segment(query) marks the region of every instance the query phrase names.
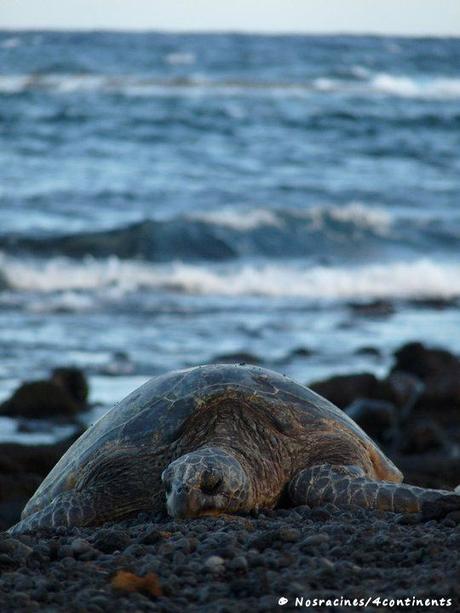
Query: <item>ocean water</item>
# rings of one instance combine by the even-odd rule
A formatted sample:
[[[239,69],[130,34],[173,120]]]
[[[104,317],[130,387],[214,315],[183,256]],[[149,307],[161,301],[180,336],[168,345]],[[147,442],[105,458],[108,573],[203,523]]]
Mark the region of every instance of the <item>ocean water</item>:
[[[404,39],[400,38],[92,33],[0,32],[0,398],[5,397],[21,380],[42,377],[56,365],[76,364],[88,372],[99,413],[151,376],[169,369],[222,360],[253,361],[286,373],[305,383],[335,373],[366,369],[383,374],[391,360],[391,351],[404,342],[415,339],[460,350],[460,39]],[[0,419],[0,438],[15,438],[15,424]],[[374,311],[364,306],[377,300],[382,304]],[[371,355],[362,349],[371,346],[378,350]],[[51,434],[33,434],[36,442]]]

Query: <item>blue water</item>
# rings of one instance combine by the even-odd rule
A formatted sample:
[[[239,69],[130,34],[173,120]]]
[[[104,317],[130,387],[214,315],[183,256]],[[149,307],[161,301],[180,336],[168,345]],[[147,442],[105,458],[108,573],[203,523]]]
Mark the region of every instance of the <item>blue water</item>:
[[[146,378],[168,369],[245,355],[306,382],[331,373],[362,369],[385,372],[394,348],[412,338],[460,350],[460,158],[460,39],[406,39],[402,38],[17,32],[2,32],[0,44],[0,396],[4,396],[22,379],[42,376],[56,364],[75,363],[90,374],[94,399],[106,407]],[[366,316],[349,305],[377,300],[392,302],[394,311],[385,316]],[[356,351],[369,344],[380,350],[380,357],[364,355]],[[439,300],[450,301],[439,311]]]

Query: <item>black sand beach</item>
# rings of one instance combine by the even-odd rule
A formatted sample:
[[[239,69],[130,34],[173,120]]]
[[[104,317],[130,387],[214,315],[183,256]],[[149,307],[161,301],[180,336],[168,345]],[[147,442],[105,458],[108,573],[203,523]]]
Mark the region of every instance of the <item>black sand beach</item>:
[[[460,564],[458,557],[460,542],[460,516],[422,523],[414,516],[369,512],[352,506],[343,511],[329,505],[312,510],[307,507],[264,512],[253,518],[240,518],[229,521],[210,518],[178,522],[157,519],[144,514],[134,519],[96,529],[73,529],[13,538],[3,535],[0,541],[1,589],[2,611],[70,611],[74,612],[133,611],[178,611],[223,612],[280,610],[279,598],[287,599],[284,609],[293,610],[297,598],[312,610],[341,611],[427,611],[446,610],[458,610],[460,594]]]

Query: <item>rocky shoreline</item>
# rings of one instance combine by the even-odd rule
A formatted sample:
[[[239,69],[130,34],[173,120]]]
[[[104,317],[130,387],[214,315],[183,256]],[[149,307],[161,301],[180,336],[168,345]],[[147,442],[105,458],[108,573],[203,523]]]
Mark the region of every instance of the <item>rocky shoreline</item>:
[[[338,509],[330,505],[316,509],[304,507],[266,511],[256,516],[227,520],[210,518],[180,522],[144,514],[122,522],[97,528],[60,530],[10,538],[6,533],[0,534],[0,599],[2,611],[106,611],[112,608],[125,611],[226,611],[279,609],[278,598],[288,598],[285,609],[291,608],[296,597],[332,599],[339,603],[323,610],[354,610],[340,604],[340,598],[451,598],[453,611],[460,603],[460,564],[456,556],[460,546],[460,514],[456,511],[439,521],[422,522],[420,517],[371,512],[356,508]],[[453,489],[460,483],[460,359],[446,351],[411,342],[395,352],[393,368],[382,380],[369,373],[357,373],[313,383],[312,387],[355,418],[377,440],[405,474],[405,481],[421,486]],[[17,521],[23,505],[76,436],[53,445],[28,446],[11,443],[0,444],[0,530],[4,530]],[[377,600],[365,610],[386,610]],[[410,610],[437,610],[418,604]],[[390,610],[404,610],[395,605]]]

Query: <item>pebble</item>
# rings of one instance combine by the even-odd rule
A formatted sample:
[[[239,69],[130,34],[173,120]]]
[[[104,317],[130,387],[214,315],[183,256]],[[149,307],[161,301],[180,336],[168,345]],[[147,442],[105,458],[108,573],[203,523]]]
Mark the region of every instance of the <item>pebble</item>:
[[[313,521],[320,522],[328,521],[331,517],[331,514],[324,508],[315,508],[310,511],[310,517]]]
[[[9,566],[13,566],[16,564],[14,559],[10,556],[10,555],[4,553],[0,554],[0,568],[4,568]]]
[[[237,571],[245,572],[247,571],[249,566],[246,557],[242,556],[238,556],[234,558],[228,563],[228,568]]]
[[[112,553],[117,550],[124,550],[127,546],[131,544],[130,536],[119,530],[101,529],[97,532],[93,543],[95,548],[104,553]]]
[[[331,573],[335,571],[335,565],[332,561],[327,558],[319,558],[317,562],[318,568],[319,570],[327,573]]]
[[[14,538],[6,538],[1,540],[0,541],[0,552],[8,554],[13,555],[15,559],[22,560],[27,559],[33,552],[33,548],[25,544],[19,540]]]
[[[74,555],[78,556],[86,553],[93,550],[93,547],[86,540],[81,538],[77,538],[72,541],[70,547]]]
[[[330,538],[328,534],[324,533],[320,533],[312,535],[306,538],[302,541],[302,546],[307,547],[315,547],[329,542]]]
[[[224,565],[224,559],[219,556],[214,555],[209,557],[205,560],[205,567],[213,572],[218,571],[222,569]]]
[[[301,533],[299,529],[287,527],[284,527],[279,530],[279,537],[282,541],[287,542],[295,542],[299,540],[301,535]]]
[[[150,530],[145,534],[141,537],[141,541],[143,544],[150,545],[155,544],[163,540],[163,537],[160,530],[159,530],[155,528]]]

